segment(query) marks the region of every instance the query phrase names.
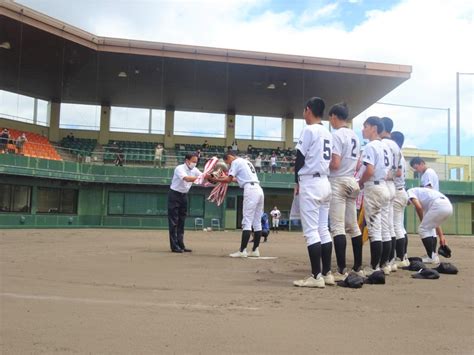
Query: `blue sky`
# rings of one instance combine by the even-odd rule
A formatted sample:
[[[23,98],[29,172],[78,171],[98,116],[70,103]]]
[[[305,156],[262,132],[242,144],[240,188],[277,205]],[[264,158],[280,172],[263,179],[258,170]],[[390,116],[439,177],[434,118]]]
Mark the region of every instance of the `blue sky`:
[[[256,6],[249,14],[249,16],[258,15],[268,10],[276,12],[283,12],[287,11],[299,14],[308,13],[321,13],[308,23],[314,25],[330,25],[336,22],[340,24],[347,30],[351,30],[365,20],[369,11],[376,10],[381,11],[388,10],[397,4],[399,1],[377,0],[351,0],[338,1],[320,0],[297,0],[293,1],[285,0],[274,0],[263,3],[261,6]],[[298,22],[300,18],[295,18],[294,25],[299,26]]]
[[[412,65],[412,77],[380,101],[409,105],[451,108],[452,153],[455,149],[454,140],[456,109],[455,80],[457,71],[474,73],[474,47],[472,43],[474,5],[471,0],[433,1],[418,0],[381,1],[355,0],[338,1],[322,0],[226,0],[175,0],[171,1],[153,0],[86,0],[80,1],[44,0],[22,0],[22,4],[98,35],[105,36],[269,52]],[[354,119],[354,129],[359,132],[365,118],[372,115],[393,117],[395,129],[405,133],[407,145],[447,152],[447,114],[442,111],[374,105]],[[474,76],[461,76],[461,154],[474,156],[474,85]]]

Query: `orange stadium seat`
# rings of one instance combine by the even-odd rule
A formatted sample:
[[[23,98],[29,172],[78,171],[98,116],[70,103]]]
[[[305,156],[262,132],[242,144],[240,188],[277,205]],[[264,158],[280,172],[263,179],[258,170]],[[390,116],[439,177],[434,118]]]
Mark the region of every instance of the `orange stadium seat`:
[[[54,147],[51,143],[47,138],[36,133],[30,132],[25,132],[28,142],[24,146],[23,150],[24,156],[41,158],[45,159],[56,160],[62,160],[62,159]],[[14,129],[9,129],[11,139],[15,140],[25,131],[21,131]]]

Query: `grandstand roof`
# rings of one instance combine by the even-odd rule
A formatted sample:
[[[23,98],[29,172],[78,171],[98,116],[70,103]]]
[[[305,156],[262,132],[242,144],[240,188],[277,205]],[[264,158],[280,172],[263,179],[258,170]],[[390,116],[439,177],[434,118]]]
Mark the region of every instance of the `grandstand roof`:
[[[0,49],[0,61],[7,64],[0,67],[0,89],[54,101],[136,107],[173,108],[177,110],[224,112],[282,117],[300,117],[304,101],[311,96],[323,97],[328,105],[345,100],[351,109],[351,115],[355,116],[409,78],[411,73],[411,66],[235,50],[102,37],[97,36],[13,2],[0,2],[0,43],[10,42],[10,49]]]

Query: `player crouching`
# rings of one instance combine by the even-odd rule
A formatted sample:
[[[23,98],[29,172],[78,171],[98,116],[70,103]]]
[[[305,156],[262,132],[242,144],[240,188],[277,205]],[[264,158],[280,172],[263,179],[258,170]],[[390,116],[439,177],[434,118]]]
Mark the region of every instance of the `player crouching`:
[[[407,191],[409,203],[413,204],[420,219],[421,223],[418,230],[423,244],[427,253],[427,257],[422,259],[424,263],[439,264],[440,261],[435,249],[436,249],[433,236],[433,231],[435,228],[439,235],[441,245],[446,245],[445,237],[440,228],[440,225],[452,215],[453,211],[452,206],[448,198],[438,191],[432,189],[421,187],[415,187],[417,188],[412,188]]]

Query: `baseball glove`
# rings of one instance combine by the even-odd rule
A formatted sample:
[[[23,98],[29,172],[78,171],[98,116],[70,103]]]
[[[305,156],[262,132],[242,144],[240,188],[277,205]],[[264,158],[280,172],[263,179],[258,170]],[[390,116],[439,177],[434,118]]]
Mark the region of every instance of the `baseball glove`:
[[[441,245],[438,249],[438,254],[446,258],[450,258],[452,254],[451,250],[448,245]]]

